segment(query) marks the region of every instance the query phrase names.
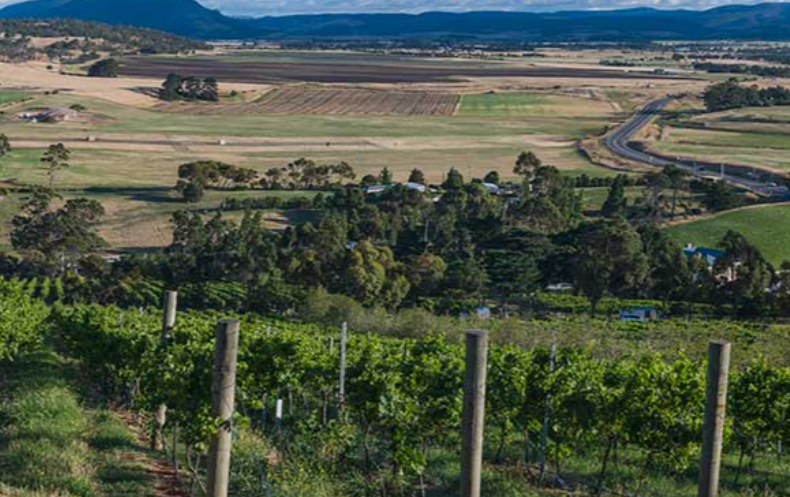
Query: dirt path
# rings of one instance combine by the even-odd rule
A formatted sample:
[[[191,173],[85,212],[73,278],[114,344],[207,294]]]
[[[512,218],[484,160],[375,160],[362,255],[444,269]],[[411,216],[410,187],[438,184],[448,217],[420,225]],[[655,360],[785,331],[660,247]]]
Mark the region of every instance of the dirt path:
[[[149,456],[141,456],[141,461],[147,469],[147,473],[153,482],[152,497],[189,497],[189,493],[185,486],[185,482],[176,476],[175,469],[171,463],[160,458],[157,458]],[[150,447],[150,438],[144,427],[145,426],[137,415],[127,411],[122,411],[117,414],[127,427],[134,435],[138,443],[142,447]]]

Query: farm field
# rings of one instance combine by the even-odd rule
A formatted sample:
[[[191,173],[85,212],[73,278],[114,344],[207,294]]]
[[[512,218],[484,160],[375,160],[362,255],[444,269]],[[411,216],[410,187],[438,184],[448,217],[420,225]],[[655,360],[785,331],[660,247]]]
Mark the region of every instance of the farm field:
[[[62,142],[75,151],[73,167],[63,172],[60,180],[65,187],[82,187],[96,185],[139,185],[160,186],[173,184],[178,164],[201,158],[212,158],[262,170],[304,157],[327,162],[344,160],[352,164],[360,174],[376,173],[386,165],[402,180],[414,166],[422,168],[431,180],[438,180],[452,166],[458,167],[466,174],[481,175],[493,169],[510,176],[514,157],[522,150],[529,149],[563,170],[599,175],[612,173],[590,164],[576,152],[574,142],[585,135],[600,131],[613,117],[612,109],[604,102],[568,97],[555,104],[566,106],[578,101],[576,113],[562,112],[545,116],[536,115],[492,117],[452,116],[281,115],[234,113],[203,115],[173,110],[168,112],[123,106],[107,101],[70,95],[41,96],[16,108],[14,112],[40,107],[61,107],[79,104],[87,109],[86,118],[54,125],[37,125],[22,123],[9,111],[0,121],[0,132],[8,135],[17,150],[0,163],[2,177],[26,181],[42,181],[45,172],[37,163],[42,150],[51,143]],[[553,103],[542,106],[549,110]],[[218,144],[222,138],[227,146]],[[87,141],[90,135],[96,143]]]
[[[319,83],[446,83],[472,78],[585,78],[639,80],[657,79],[655,75],[648,73],[634,73],[616,69],[581,67],[557,67],[473,61],[459,61],[449,64],[439,60],[429,64],[424,59],[398,58],[386,62],[377,57],[370,63],[365,55],[335,53],[329,63],[317,58],[294,53],[283,59],[272,59],[265,55],[249,56],[236,54],[195,57],[128,57],[122,61],[121,74],[126,76],[163,78],[173,72],[188,76],[204,77],[211,75],[221,80],[245,83],[260,83],[269,84],[292,81]]]
[[[28,98],[32,95],[26,92],[17,90],[0,90],[0,106],[2,106],[20,101]]]
[[[500,93],[491,92],[482,94],[463,95],[458,114],[463,117],[499,117],[540,116],[547,117],[559,115],[593,116],[604,114],[611,110],[611,105],[600,100],[542,93]]]
[[[113,251],[130,253],[162,248],[172,243],[172,216],[176,211],[187,210],[213,215],[225,199],[241,199],[271,197],[289,198],[294,197],[313,197],[316,192],[288,191],[221,191],[209,190],[200,202],[186,205],[179,201],[172,187],[97,187],[61,191],[64,200],[75,198],[86,198],[99,201],[107,212],[97,229]],[[293,210],[271,210],[263,213],[265,225],[272,230],[281,230],[290,224],[307,221],[314,217],[311,211]],[[10,247],[10,220],[18,211],[21,200],[21,194],[15,194],[0,200],[0,247]],[[222,217],[235,220],[241,217],[242,212],[225,212]]]
[[[443,93],[412,92],[356,89],[325,89],[321,90],[311,89],[287,88],[272,91],[263,96],[251,110],[264,114],[364,115],[389,114],[414,116],[427,115],[449,116],[455,113],[459,100],[459,95]]]
[[[692,243],[698,246],[716,247],[728,230],[733,230],[742,234],[759,248],[768,261],[776,266],[790,259],[790,208],[790,204],[780,204],[745,208],[720,214],[713,217],[673,226],[666,230],[682,244]]]
[[[702,115],[668,122],[661,139],[650,143],[654,148],[664,154],[761,167],[782,171],[790,171],[790,159],[787,152],[790,148],[790,109],[779,107],[773,108],[752,108]]]
[[[428,181],[440,182],[452,166],[469,179],[497,170],[504,179],[512,178],[513,162],[519,153],[528,149],[567,175],[610,176],[616,172],[593,164],[577,150],[577,141],[601,132],[621,118],[628,103],[646,98],[652,92],[695,82],[599,68],[592,63],[543,65],[532,59],[479,60],[398,56],[341,52],[250,52],[176,58],[164,56],[126,59],[126,70],[139,71],[143,77],[124,77],[105,81],[56,73],[36,64],[14,65],[0,64],[0,76],[22,90],[8,90],[8,103],[0,117],[0,131],[9,137],[14,151],[0,160],[0,179],[21,184],[45,184],[47,176],[40,159],[49,144],[62,143],[72,151],[70,166],[57,174],[56,187],[101,200],[109,212],[100,230],[115,250],[140,250],[169,244],[169,221],[173,211],[183,207],[173,193],[179,164],[210,158],[261,172],[304,158],[327,164],[349,162],[359,177],[389,168],[396,181],[404,181],[415,167],[425,172]],[[162,80],[161,71],[217,77],[223,97],[221,103],[165,103],[152,97]],[[78,118],[55,124],[29,124],[16,117],[21,112],[77,106],[85,109]],[[267,213],[271,227],[280,227],[301,215],[294,213]],[[205,209],[220,203],[223,193],[210,192]],[[3,207],[9,214],[19,207],[11,198]],[[296,83],[280,84],[284,74]],[[563,86],[557,91],[559,81],[573,81]]]

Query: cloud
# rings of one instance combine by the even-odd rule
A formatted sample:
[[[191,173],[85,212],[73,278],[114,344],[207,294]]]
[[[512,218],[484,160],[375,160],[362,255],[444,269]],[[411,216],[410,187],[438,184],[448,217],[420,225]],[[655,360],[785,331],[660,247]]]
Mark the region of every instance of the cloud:
[[[756,4],[766,0],[567,0],[197,0],[206,6],[230,15],[247,16],[328,13],[354,13],[367,12],[388,13],[397,12],[416,13],[428,11],[448,11],[459,12],[477,10],[535,11],[541,12],[565,10],[603,10],[640,7],[650,7],[662,9],[684,8],[693,9],[705,9],[730,4]],[[17,3],[21,0],[0,0],[0,6]]]

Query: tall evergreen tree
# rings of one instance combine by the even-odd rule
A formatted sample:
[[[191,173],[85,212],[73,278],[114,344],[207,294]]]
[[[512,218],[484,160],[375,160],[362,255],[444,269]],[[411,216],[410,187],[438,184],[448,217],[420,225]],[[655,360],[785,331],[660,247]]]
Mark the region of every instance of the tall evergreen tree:
[[[607,198],[602,207],[601,211],[603,215],[610,218],[624,215],[627,204],[625,193],[625,189],[626,175],[618,175],[615,179],[610,187]]]

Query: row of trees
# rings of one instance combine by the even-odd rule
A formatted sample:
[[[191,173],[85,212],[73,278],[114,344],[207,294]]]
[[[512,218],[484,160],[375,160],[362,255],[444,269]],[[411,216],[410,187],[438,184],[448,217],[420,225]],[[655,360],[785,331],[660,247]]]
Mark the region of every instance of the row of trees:
[[[177,74],[169,74],[162,85],[159,95],[162,100],[169,101],[177,101],[181,100],[190,101],[200,101],[219,102],[219,90],[217,81],[213,78],[201,78],[190,76],[185,77]]]
[[[118,78],[120,66],[116,59],[112,58],[108,58],[98,61],[90,66],[87,72],[88,77],[105,78]]]
[[[737,79],[731,79],[725,82],[714,85],[708,88],[703,95],[705,106],[709,112],[713,112],[746,107],[762,107],[784,105],[790,105],[790,89],[780,86],[761,88],[755,85],[751,86],[742,86]]]
[[[176,190],[186,202],[200,202],[206,189],[223,189],[258,188],[274,190],[289,189],[309,190],[318,189],[325,189],[331,186],[338,186],[345,182],[355,179],[356,175],[352,167],[345,162],[319,165],[313,161],[301,158],[284,167],[268,169],[261,178],[256,170],[232,165],[217,161],[199,161],[180,165],[178,172],[179,179],[176,185]]]

